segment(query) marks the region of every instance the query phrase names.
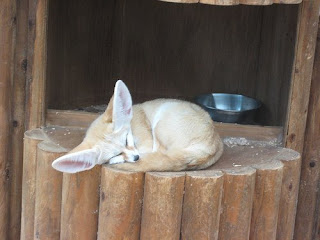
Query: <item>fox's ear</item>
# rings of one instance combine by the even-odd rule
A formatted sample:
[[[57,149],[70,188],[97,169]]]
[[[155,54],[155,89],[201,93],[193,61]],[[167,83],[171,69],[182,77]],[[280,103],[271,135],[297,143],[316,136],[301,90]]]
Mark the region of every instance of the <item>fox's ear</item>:
[[[98,161],[99,153],[98,149],[88,149],[77,152],[75,152],[67,154],[57,159],[52,163],[52,167],[57,170],[62,172],[71,173],[75,173],[83,171],[88,170],[94,167]]]
[[[116,83],[113,98],[113,106],[112,119],[114,126],[114,130],[116,131],[120,129],[124,126],[128,124],[130,124],[130,122],[132,118],[132,100],[131,95],[128,89],[122,80],[118,80]]]

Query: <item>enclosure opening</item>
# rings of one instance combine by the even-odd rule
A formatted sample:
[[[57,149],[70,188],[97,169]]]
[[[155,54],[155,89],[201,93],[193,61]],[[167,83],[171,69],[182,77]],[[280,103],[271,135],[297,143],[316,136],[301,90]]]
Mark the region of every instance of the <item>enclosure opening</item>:
[[[47,95],[48,109],[79,109],[93,105],[107,104],[112,94],[115,81],[120,78],[128,85],[135,103],[162,97],[183,99],[192,101],[195,96],[206,93],[237,93],[256,98],[264,104],[258,113],[257,124],[276,126],[283,126],[286,118],[288,96],[294,55],[298,5],[246,6],[236,6],[224,7],[199,4],[178,4],[145,0],[135,0],[105,1],[101,0],[85,1],[58,0],[50,2],[49,11],[48,44]]]

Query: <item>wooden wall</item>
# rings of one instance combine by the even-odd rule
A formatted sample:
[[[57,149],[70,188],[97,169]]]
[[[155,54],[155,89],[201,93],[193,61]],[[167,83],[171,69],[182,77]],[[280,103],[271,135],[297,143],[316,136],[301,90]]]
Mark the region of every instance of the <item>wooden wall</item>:
[[[59,109],[73,109],[94,104],[106,104],[112,93],[114,82],[118,79],[123,79],[131,90],[135,102],[161,97],[173,97],[191,100],[195,95],[210,92],[221,92],[240,93],[260,99],[264,104],[259,116],[260,123],[266,125],[283,125],[286,115],[286,111],[294,51],[298,5],[246,6],[220,7],[218,6],[177,4],[146,0],[92,1],[58,0],[50,3],[49,11],[48,54],[48,81],[47,85],[48,107]]]
[[[320,141],[320,127],[319,123],[320,113],[320,98],[319,94],[320,90],[320,26],[318,26],[318,30],[316,44],[316,49],[311,84],[310,97],[308,110],[307,125],[305,135],[304,149],[303,149],[301,173],[298,204],[295,226],[295,240],[306,239],[320,239],[320,163],[320,153],[319,149]]]
[[[16,1],[4,0],[6,1],[0,1],[0,47],[0,93],[0,143],[1,141],[0,150],[0,224],[0,239],[7,239],[9,235],[8,227],[10,223],[10,186],[11,176],[10,167],[12,154],[10,156],[11,150],[12,128],[12,109],[11,99],[13,76],[14,51],[16,26]]]
[[[114,1],[105,1],[101,0],[95,1],[77,0],[59,1],[50,1],[49,7],[48,36],[48,63],[47,86],[48,106],[51,108],[58,108],[65,109],[78,107],[83,105],[98,104],[107,98],[107,94],[106,89],[110,88],[112,77],[112,59],[111,54],[112,44],[112,29],[114,9]]]

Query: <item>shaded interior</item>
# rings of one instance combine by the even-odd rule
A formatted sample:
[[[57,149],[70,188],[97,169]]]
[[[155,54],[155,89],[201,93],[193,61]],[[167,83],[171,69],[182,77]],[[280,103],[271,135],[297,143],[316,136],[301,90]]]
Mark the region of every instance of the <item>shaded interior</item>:
[[[285,122],[294,53],[298,9],[298,5],[244,6],[233,6],[225,7],[200,4],[178,4],[146,0],[112,0],[108,1],[100,0],[59,0],[50,2],[49,11],[48,44],[47,99],[49,109],[75,109],[87,107],[92,105],[107,104],[112,94],[115,81],[120,78],[126,82],[136,103],[161,97],[177,98],[192,100],[198,95],[212,92],[242,94],[260,100],[263,104],[258,114],[258,123],[264,125],[273,125],[282,126]]]

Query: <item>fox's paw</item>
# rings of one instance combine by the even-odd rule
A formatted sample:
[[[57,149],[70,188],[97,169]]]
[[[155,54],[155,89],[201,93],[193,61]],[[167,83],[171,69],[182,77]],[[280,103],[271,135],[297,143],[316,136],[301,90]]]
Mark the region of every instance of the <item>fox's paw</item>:
[[[125,161],[123,157],[121,156],[117,156],[115,157],[114,157],[109,160],[109,164],[113,164],[124,163]]]

